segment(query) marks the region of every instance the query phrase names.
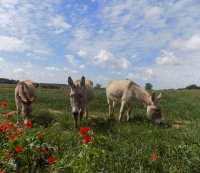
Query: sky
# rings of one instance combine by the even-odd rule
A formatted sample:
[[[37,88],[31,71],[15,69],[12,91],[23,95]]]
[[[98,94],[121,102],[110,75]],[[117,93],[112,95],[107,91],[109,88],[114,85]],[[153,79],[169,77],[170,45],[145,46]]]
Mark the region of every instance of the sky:
[[[200,0],[167,0],[163,1],[159,0],[33,0],[0,0],[0,77],[5,78],[19,80],[31,79],[35,82],[59,83],[66,84],[68,76],[71,76],[74,81],[84,76],[92,80],[94,84],[99,83],[105,86],[109,80],[116,79],[129,79],[143,87],[147,83],[151,83],[154,89],[159,89],[182,88],[192,84],[200,85]]]

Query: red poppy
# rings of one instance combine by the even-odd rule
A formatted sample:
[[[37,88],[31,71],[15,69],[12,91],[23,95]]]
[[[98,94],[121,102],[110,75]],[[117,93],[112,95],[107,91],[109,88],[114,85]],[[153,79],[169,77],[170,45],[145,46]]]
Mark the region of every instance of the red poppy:
[[[45,148],[40,147],[39,150],[40,152],[44,152],[45,153],[49,151],[47,150],[49,149]]]
[[[43,134],[39,134],[37,135],[39,139],[42,139],[43,138]]]
[[[0,173],[4,173],[1,169],[0,172]]]
[[[11,118],[12,116],[13,115],[9,113],[5,115],[8,117]]]
[[[48,159],[48,163],[50,164],[55,162],[55,158],[56,157],[52,156]]]
[[[12,141],[13,140],[18,137],[15,135],[11,135],[9,139]]]
[[[25,126],[30,127],[32,127],[32,122],[29,122],[29,121],[25,123]]]
[[[5,101],[3,102],[2,103],[2,107],[4,108],[8,107],[8,103]]]
[[[84,135],[87,134],[90,129],[91,128],[85,127],[81,129],[80,129],[79,133],[80,135]]]
[[[82,141],[83,145],[84,144],[88,143],[92,141],[92,137],[88,135],[86,136],[85,137]]]
[[[21,146],[17,146],[15,149],[16,152],[21,152],[23,149],[23,147]]]
[[[6,153],[5,156],[6,158],[10,158],[10,153]]]
[[[152,161],[157,161],[158,160],[158,156],[156,152],[155,151],[152,155]]]

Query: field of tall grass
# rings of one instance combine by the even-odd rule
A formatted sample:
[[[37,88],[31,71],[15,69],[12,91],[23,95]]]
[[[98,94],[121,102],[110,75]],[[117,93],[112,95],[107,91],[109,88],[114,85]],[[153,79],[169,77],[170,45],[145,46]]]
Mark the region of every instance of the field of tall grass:
[[[95,90],[95,97],[89,109],[89,121],[83,120],[79,127],[86,127],[90,128],[89,135],[92,136],[92,142],[85,144],[82,143],[83,136],[79,135],[79,130],[74,130],[73,120],[69,100],[69,91],[66,87],[62,89],[37,89],[37,99],[33,106],[33,115],[32,122],[33,126],[25,133],[25,137],[30,138],[41,132],[44,137],[46,145],[57,147],[56,153],[52,150],[56,160],[51,164],[45,161],[45,166],[39,169],[30,170],[30,172],[62,172],[66,173],[70,172],[105,173],[182,173],[200,173],[200,167],[200,90],[164,90],[161,101],[162,111],[164,118],[164,122],[160,125],[154,124],[146,117],[146,109],[140,104],[136,102],[132,112],[130,121],[126,123],[125,119],[121,122],[117,121],[119,110],[119,105],[115,110],[115,119],[108,118],[108,107],[106,99],[105,90]],[[6,101],[9,107],[0,109],[0,122],[16,122],[16,115],[14,112],[11,118],[6,116],[7,113],[16,110],[14,99],[14,86],[10,85],[0,85],[0,103]],[[7,172],[28,171],[27,166],[18,168],[12,169],[8,162],[4,162],[5,159],[12,159],[3,157],[8,151],[8,148],[3,150],[0,144],[0,170]],[[16,154],[11,152],[12,147],[8,146],[10,154]],[[17,154],[19,158],[23,151]],[[29,159],[34,162],[34,159]]]

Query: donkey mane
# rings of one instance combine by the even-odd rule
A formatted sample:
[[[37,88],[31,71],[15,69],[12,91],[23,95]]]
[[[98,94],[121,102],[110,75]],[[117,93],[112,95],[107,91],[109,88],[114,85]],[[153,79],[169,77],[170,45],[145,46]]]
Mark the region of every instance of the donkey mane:
[[[151,95],[144,89],[142,88],[137,84],[132,81],[131,80],[128,88],[128,89],[132,87],[132,88],[135,92],[136,93],[136,97],[138,100],[139,101],[145,105],[147,106],[152,105]]]

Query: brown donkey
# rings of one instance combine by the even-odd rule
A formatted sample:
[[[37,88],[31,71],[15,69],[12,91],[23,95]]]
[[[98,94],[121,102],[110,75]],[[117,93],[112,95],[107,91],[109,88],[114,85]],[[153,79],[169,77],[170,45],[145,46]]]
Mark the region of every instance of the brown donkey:
[[[83,117],[84,112],[85,113],[85,117],[87,120],[88,116],[88,106],[91,101],[93,98],[93,85],[92,81],[91,81],[87,79],[86,80],[84,76],[82,76],[81,80],[77,80],[74,85],[74,83],[71,77],[69,75],[68,79],[68,83],[70,88],[70,100],[72,111],[74,117],[75,123],[74,121],[75,127],[76,128],[78,128],[78,118],[80,118],[80,121]]]

